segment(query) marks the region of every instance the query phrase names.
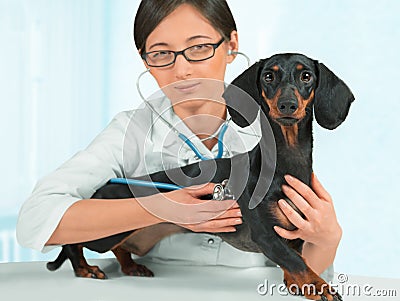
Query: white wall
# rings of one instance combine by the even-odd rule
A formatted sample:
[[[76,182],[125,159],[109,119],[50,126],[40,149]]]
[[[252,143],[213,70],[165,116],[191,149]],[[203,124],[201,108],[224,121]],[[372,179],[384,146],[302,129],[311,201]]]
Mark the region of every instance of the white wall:
[[[399,266],[396,255],[400,253],[400,234],[397,220],[399,213],[397,190],[399,178],[398,152],[400,127],[398,121],[400,98],[397,92],[398,85],[400,33],[398,14],[400,2],[393,0],[374,1],[262,0],[245,1],[229,0],[230,5],[238,25],[241,49],[255,61],[278,52],[301,52],[324,63],[344,79],[354,92],[356,99],[347,121],[337,130],[330,132],[315,126],[315,171],[334,199],[338,216],[344,230],[344,236],[338,252],[335,268],[340,272],[378,276],[399,277]],[[29,255],[26,250],[19,250],[12,239],[15,217],[20,206],[40,177],[54,169],[80,149],[86,146],[118,111],[134,107],[140,102],[135,87],[136,76],[144,69],[134,46],[132,35],[132,21],[139,2],[131,0],[0,0],[0,33],[2,37],[0,52],[0,119],[1,139],[0,160],[3,171],[0,175],[0,238],[0,261],[44,258],[39,255]],[[229,68],[227,80],[231,80],[246,67],[245,61],[239,57]],[[142,83],[148,96],[157,86],[148,78]]]

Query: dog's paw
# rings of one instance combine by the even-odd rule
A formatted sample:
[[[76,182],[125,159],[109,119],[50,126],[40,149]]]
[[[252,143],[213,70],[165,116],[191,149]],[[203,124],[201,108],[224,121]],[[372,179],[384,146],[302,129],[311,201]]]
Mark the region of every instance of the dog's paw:
[[[297,273],[293,272],[289,273],[288,271],[284,270],[284,282],[290,294],[295,295],[301,295],[308,299],[312,300],[323,301],[343,301],[342,297],[328,284],[321,278],[310,269]]]
[[[97,279],[107,279],[107,277],[105,273],[97,266],[88,266],[78,268],[75,272],[75,275],[78,277],[88,278]]]
[[[331,296],[333,296],[333,299],[330,299],[326,296],[322,295],[320,300],[323,301],[327,301],[331,300],[336,301],[343,301],[343,300],[340,294],[337,293]]]
[[[135,263],[131,264],[132,265],[122,267],[122,272],[127,275],[130,276],[150,277],[154,277],[154,273],[145,266],[140,264]]]
[[[336,293],[334,296],[334,299],[332,300],[337,301],[343,301],[342,296],[340,294]]]

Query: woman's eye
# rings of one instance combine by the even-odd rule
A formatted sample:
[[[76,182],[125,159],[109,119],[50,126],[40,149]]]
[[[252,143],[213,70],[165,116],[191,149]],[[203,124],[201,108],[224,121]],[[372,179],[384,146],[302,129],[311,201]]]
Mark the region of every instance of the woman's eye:
[[[169,51],[159,51],[152,53],[152,56],[150,56],[154,59],[159,58],[163,58],[170,55],[171,52]]]
[[[274,81],[275,77],[273,73],[271,72],[267,72],[266,74],[265,72],[264,79],[267,83],[270,83]]]
[[[310,72],[306,71],[302,72],[300,77],[301,81],[306,82],[304,83],[308,83],[310,82],[312,78],[312,74]]]
[[[193,46],[192,47],[191,49],[194,50],[200,50],[206,47],[204,46],[206,45],[200,45],[202,44]]]
[[[211,51],[212,51],[212,46],[211,46],[207,44],[198,44],[200,45],[195,45],[189,48],[189,53],[194,54],[200,54],[207,53]]]

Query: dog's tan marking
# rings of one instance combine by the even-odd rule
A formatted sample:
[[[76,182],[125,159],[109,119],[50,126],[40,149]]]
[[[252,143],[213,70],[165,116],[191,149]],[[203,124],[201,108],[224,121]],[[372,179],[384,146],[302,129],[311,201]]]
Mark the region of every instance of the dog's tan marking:
[[[296,67],[297,70],[301,70],[305,67],[301,64],[298,64]]]
[[[281,130],[286,142],[289,147],[294,147],[297,145],[298,139],[298,125],[297,123],[291,126],[282,126],[281,124]]]
[[[88,278],[105,279],[107,278],[104,272],[97,266],[92,266],[88,264],[85,258],[83,253],[83,249],[82,245],[78,245],[77,254],[79,257],[79,267],[74,271],[76,276],[79,277]]]
[[[262,95],[264,99],[269,107],[269,113],[270,117],[274,120],[278,118],[282,117],[279,111],[278,112],[277,103],[279,98],[281,94],[281,89],[278,89],[276,93],[272,99],[267,98],[264,92],[264,90],[262,90]]]
[[[306,108],[314,98],[314,90],[312,90],[308,99],[304,99],[300,94],[297,89],[293,90],[298,101],[298,107],[294,114],[290,116],[299,120],[303,119],[306,115]],[[262,94],[264,99],[269,107],[269,114],[272,119],[275,120],[279,118],[288,117],[279,112],[277,104],[282,91],[279,88],[276,93],[272,99],[267,98],[263,89]],[[281,130],[286,142],[289,147],[293,147],[297,145],[298,127],[297,123],[291,126],[281,126]]]
[[[265,91],[262,91],[262,95],[263,97],[270,109],[269,112],[270,117],[274,120],[285,116],[280,113],[278,109],[277,103],[279,98],[281,94],[281,90],[279,89],[278,88],[277,92],[272,99],[267,98],[264,92]],[[281,126],[281,130],[286,142],[288,146],[292,147],[296,146],[297,142],[298,128],[297,124],[296,124],[292,126]],[[303,118],[305,115],[305,109],[304,114]],[[293,117],[296,118],[298,117]]]
[[[130,276],[139,276],[152,277],[154,276],[153,272],[143,265],[138,264],[134,262],[131,256],[131,253],[127,251],[120,247],[115,247],[117,248],[112,249],[112,251],[120,264],[122,272],[127,275]]]
[[[298,101],[298,107],[294,114],[292,116],[297,119],[300,120],[304,118],[306,114],[306,108],[314,98],[314,90],[312,90],[308,99],[304,99],[300,94],[296,88],[294,91],[296,97]]]
[[[334,295],[332,293],[334,290],[321,278],[312,270],[308,266],[305,271],[289,271],[283,268],[285,284],[291,294],[298,295],[302,295],[306,298],[312,300],[322,300],[321,296],[325,296],[327,300],[331,301],[334,300]],[[338,296],[338,294],[335,295]]]
[[[279,66],[278,65],[274,65],[271,69],[276,72],[279,71]]]

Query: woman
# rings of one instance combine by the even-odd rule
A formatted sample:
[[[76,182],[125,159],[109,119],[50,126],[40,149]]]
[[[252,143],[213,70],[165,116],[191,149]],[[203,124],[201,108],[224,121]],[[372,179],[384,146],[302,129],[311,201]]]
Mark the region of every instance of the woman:
[[[118,114],[105,130],[83,151],[79,153],[54,172],[40,181],[21,210],[17,227],[17,235],[20,243],[24,246],[40,250],[47,250],[57,245],[93,240],[102,237],[167,221],[171,221],[194,232],[186,234],[177,234],[162,241],[150,251],[150,256],[167,259],[180,259],[198,263],[253,266],[266,264],[267,260],[263,255],[243,252],[235,249],[211,234],[198,233],[233,232],[242,221],[239,206],[233,201],[204,203],[199,197],[212,192],[214,185],[209,183],[200,187],[193,187],[151,196],[146,198],[110,200],[87,199],[111,178],[136,176],[163,169],[167,166],[174,167],[187,164],[197,160],[191,151],[180,153],[182,146],[177,147],[178,154],[173,151],[177,144],[160,145],[163,136],[168,134],[168,127],[158,120],[151,110],[145,108]],[[175,101],[179,96],[193,94],[200,85],[199,78],[223,83],[226,66],[236,58],[234,54],[238,49],[238,37],[235,22],[225,0],[142,0],[136,16],[134,29],[135,43],[146,67],[171,101],[166,100],[155,104],[157,110],[167,112],[166,117],[169,121],[184,128],[201,150],[214,156],[217,151],[217,140],[211,136],[214,132],[218,133],[227,117],[226,107],[222,102],[196,98],[191,101]],[[300,238],[305,241],[303,255],[308,264],[318,275],[332,265],[341,236],[341,229],[337,221],[331,198],[313,175],[311,189],[296,179],[286,178],[291,187],[285,187],[284,192],[308,218],[303,218],[282,200],[278,203],[283,211],[298,230],[288,231],[276,226],[275,231],[282,237],[291,239]],[[158,214],[144,209],[142,204],[157,204],[163,198],[179,204],[202,204],[202,206],[191,206],[191,215],[181,211]],[[231,148],[227,156],[243,151],[242,146],[250,150],[257,142],[256,136],[241,134],[233,135],[234,127],[230,127],[231,137],[227,134],[226,139]],[[235,141],[241,139],[242,143],[239,147]],[[168,158],[158,155],[166,153]],[[204,218],[205,210],[209,214]]]

